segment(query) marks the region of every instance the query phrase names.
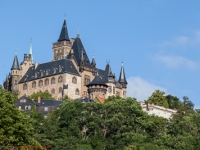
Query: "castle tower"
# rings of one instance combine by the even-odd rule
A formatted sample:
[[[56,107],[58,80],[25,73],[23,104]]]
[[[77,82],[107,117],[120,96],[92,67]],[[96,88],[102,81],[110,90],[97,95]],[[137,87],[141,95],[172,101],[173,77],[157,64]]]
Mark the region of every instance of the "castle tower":
[[[11,76],[10,81],[9,88],[11,91],[16,90],[18,90],[18,83],[20,79],[20,69],[21,71],[20,66],[18,60],[18,59],[17,55],[15,55],[12,67],[11,68]]]
[[[123,62],[122,62],[120,74],[118,82],[122,85],[123,93],[122,92],[124,99],[126,96],[126,92],[127,84],[128,84],[126,80],[124,68]]]
[[[95,77],[92,82],[91,82],[87,85],[86,86],[88,89],[89,98],[92,99],[93,99],[97,96],[101,97],[101,98],[105,99],[106,91],[107,93],[107,88],[108,86],[103,82],[101,78],[97,75],[96,77],[95,75]]]
[[[56,43],[53,43],[53,58],[54,62],[55,60],[64,59],[70,52],[72,45],[72,43],[69,38],[68,33],[66,21],[66,20],[65,18],[63,24],[59,38]]]

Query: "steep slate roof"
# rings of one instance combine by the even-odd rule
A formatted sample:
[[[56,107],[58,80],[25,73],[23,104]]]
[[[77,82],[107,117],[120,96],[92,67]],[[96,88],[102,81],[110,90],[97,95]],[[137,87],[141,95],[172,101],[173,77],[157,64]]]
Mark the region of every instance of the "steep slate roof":
[[[38,100],[33,100],[36,105],[39,106],[57,106],[57,107],[61,104],[62,104],[63,101],[49,100],[40,100],[40,103],[38,103]]]
[[[74,50],[74,54],[76,61],[78,64],[79,66],[82,58],[82,53],[83,51],[83,56],[84,62],[86,66],[91,67],[90,61],[85,50],[81,40],[79,36],[79,34],[75,39],[74,43],[73,44],[72,49]]]
[[[103,78],[104,76],[105,71],[101,69],[96,68],[96,70],[100,77]]]
[[[82,98],[75,99],[78,100],[83,103],[93,102],[95,101],[86,97]]]
[[[114,81],[114,77],[115,79],[114,75],[111,70],[111,68],[109,62],[106,66],[103,78],[103,81],[106,83],[113,83]]]
[[[65,19],[61,30],[60,36],[58,40],[58,43],[60,41],[64,41],[65,40],[70,41],[68,34],[67,25],[66,26],[66,21]]]
[[[87,85],[86,86],[88,87],[94,85],[100,85],[108,87],[102,80],[98,75],[96,76],[95,77],[92,82],[91,82]]]
[[[118,83],[123,83],[127,84],[127,83],[124,70],[123,62],[122,61],[121,71],[120,72],[120,76],[118,81],[120,82]]]
[[[37,67],[35,70],[35,66],[30,67],[26,73],[19,82],[20,83],[21,83],[34,80],[41,78],[43,78],[56,75],[65,73],[72,74],[77,76],[81,76],[80,75],[77,70],[73,64],[71,60],[63,59],[59,60],[46,63],[40,64],[39,63]],[[59,71],[59,67],[62,67],[62,71],[60,73]],[[46,70],[50,71],[48,75],[46,75]],[[43,76],[41,76],[41,71],[45,72]],[[56,73],[53,73],[53,71],[56,67]],[[36,79],[35,77],[35,73],[38,73]]]
[[[13,63],[11,70],[15,69],[20,70],[20,68],[17,55],[15,55]]]

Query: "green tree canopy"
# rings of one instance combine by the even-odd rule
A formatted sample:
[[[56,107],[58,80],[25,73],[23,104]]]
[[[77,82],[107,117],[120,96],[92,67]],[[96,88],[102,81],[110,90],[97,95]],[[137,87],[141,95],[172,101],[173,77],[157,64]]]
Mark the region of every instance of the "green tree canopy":
[[[146,102],[149,103],[154,103],[156,105],[162,106],[168,108],[169,108],[169,105],[167,100],[165,96],[164,97],[165,92],[159,90],[155,90],[152,94],[147,100]]]
[[[16,108],[15,104],[16,98],[14,95],[7,91],[1,88],[0,91],[0,149],[10,149],[16,146],[27,145],[39,145],[39,143],[33,138],[34,132],[33,125],[32,127],[33,120],[26,115],[23,111]]]

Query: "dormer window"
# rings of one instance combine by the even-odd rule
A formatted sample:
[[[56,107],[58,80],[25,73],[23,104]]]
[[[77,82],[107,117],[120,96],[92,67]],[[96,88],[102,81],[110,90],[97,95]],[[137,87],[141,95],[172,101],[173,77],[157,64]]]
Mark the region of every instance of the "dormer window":
[[[62,66],[59,65],[59,72],[62,72]]]
[[[44,73],[41,69],[41,77],[43,77]]]
[[[46,75],[49,75],[49,70],[46,70]]]
[[[35,74],[35,78],[37,78],[37,71]]]
[[[56,68],[54,68],[53,71],[54,75],[56,72]]]

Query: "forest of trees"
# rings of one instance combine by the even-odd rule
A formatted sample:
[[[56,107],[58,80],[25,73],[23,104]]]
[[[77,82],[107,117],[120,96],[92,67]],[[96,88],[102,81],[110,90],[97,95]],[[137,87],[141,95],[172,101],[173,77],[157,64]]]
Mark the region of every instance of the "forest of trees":
[[[160,117],[147,115],[147,113],[142,110],[136,99],[132,98],[109,97],[104,104],[98,103],[84,103],[74,100],[65,100],[56,111],[53,111],[45,120],[42,114],[32,111],[27,116],[23,111],[16,108],[15,103],[17,98],[16,95],[6,91],[1,86],[0,91],[0,149],[4,150],[23,145],[41,146],[49,146],[54,150],[135,150],[195,150],[200,149],[200,114],[193,110],[194,105],[189,98],[185,96],[181,102],[177,97],[170,95],[165,95],[165,93],[157,90],[145,101],[169,108],[176,109],[178,113],[169,120]]]

